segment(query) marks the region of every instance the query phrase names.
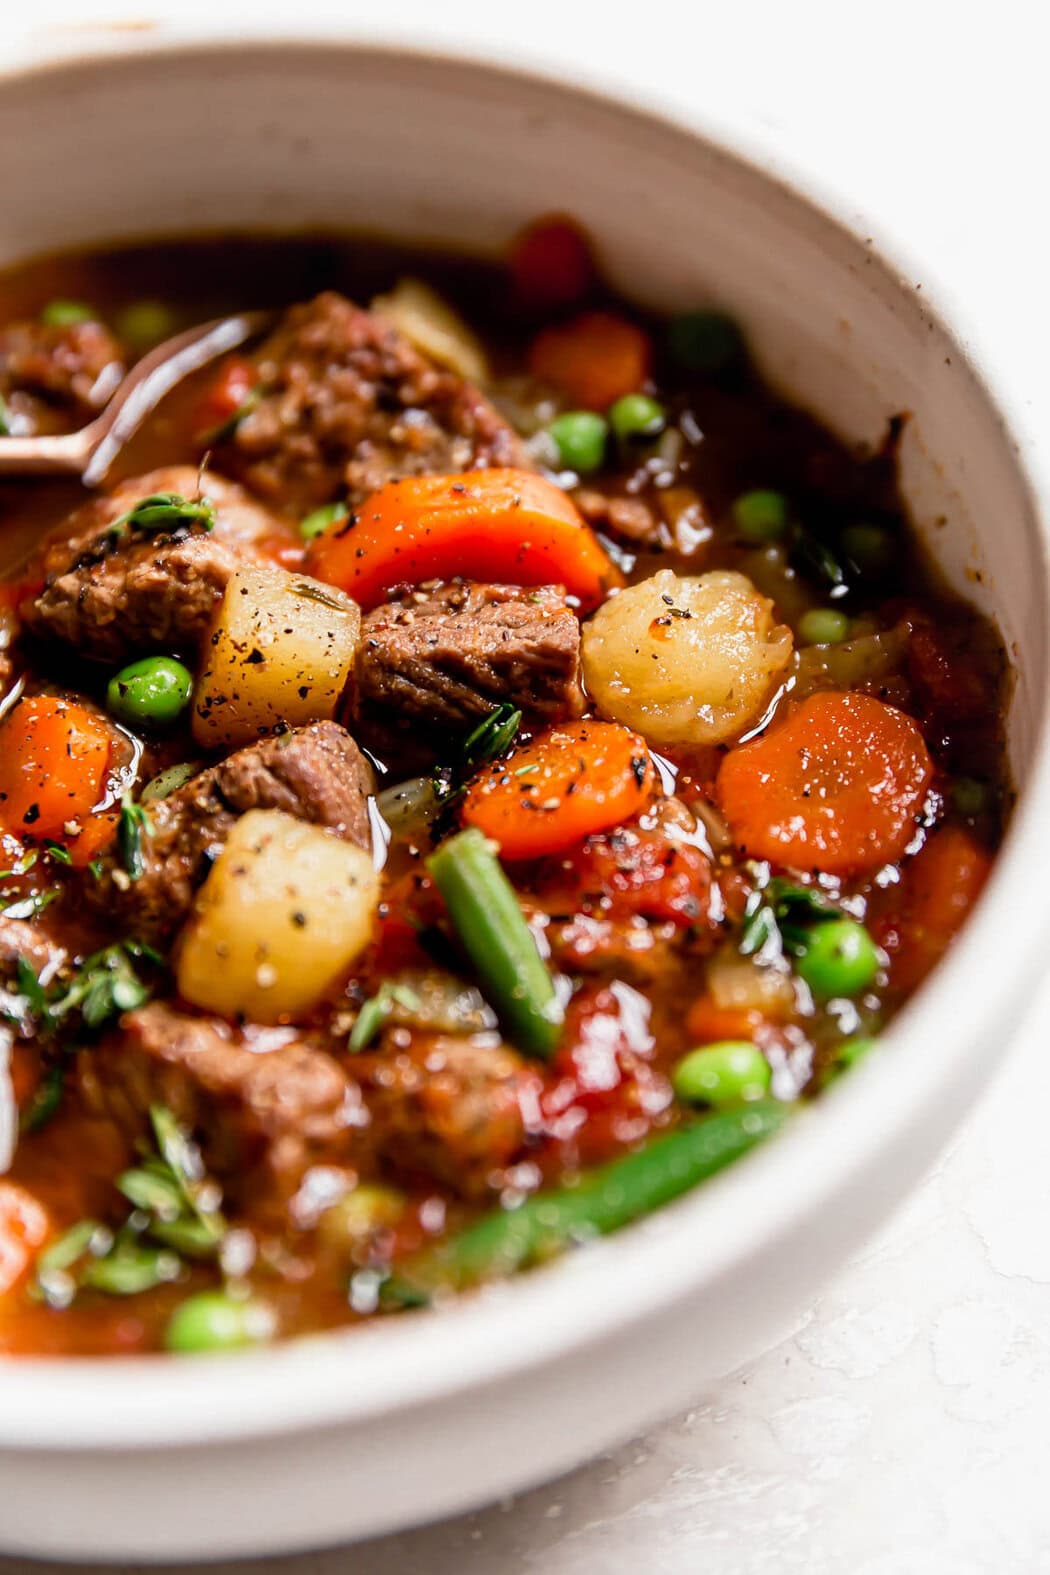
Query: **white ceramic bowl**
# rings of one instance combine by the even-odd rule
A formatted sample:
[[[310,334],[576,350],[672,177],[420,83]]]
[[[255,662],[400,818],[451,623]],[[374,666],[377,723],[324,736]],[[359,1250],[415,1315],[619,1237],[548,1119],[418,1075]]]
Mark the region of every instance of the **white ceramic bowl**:
[[[0,81],[0,146],[19,150],[4,170],[0,262],[72,243],[205,229],[342,225],[496,251],[525,219],[556,207],[576,213],[596,238],[611,276],[627,293],[670,310],[712,298],[744,320],[769,373],[849,437],[876,439],[890,413],[909,410],[902,478],[918,524],[953,581],[998,618],[1017,668],[1009,737],[1022,799],[988,894],[951,956],[868,1063],[760,1154],[637,1228],[455,1308],[229,1359],[0,1363],[0,1547],[76,1558],[185,1558],[319,1546],[451,1512],[553,1475],[678,1408],[755,1349],[917,1179],[997,1061],[1042,961],[1038,925],[1010,922],[1031,900],[1025,884],[1050,845],[1047,725],[1048,529],[1005,396],[965,352],[967,326],[938,317],[928,284],[918,296],[884,252],[809,200],[685,121],[487,64],[335,43],[177,47],[133,40],[107,57],[9,71]]]

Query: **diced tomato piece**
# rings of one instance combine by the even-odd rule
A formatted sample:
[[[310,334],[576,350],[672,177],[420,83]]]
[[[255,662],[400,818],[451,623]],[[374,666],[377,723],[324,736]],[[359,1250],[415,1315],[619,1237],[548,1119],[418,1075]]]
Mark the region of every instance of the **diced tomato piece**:
[[[205,392],[194,413],[193,428],[201,437],[213,434],[224,427],[240,409],[258,381],[258,373],[254,364],[245,358],[234,356],[223,363],[214,380]]]
[[[427,966],[430,960],[419,941],[420,933],[437,922],[444,910],[439,896],[429,876],[411,873],[392,884],[380,906],[372,968],[378,978],[405,968]]]
[[[26,1272],[36,1252],[45,1241],[49,1230],[49,1220],[46,1211],[33,1195],[24,1188],[8,1181],[0,1181],[0,1295],[12,1289]]]
[[[509,263],[515,294],[522,305],[534,311],[559,309],[577,303],[587,294],[594,280],[595,270],[588,240],[572,220],[561,216],[552,216],[536,221],[517,238],[511,252]]]
[[[649,1004],[643,995],[619,981],[607,987],[586,989],[576,996],[568,1010],[562,1044],[550,1067],[550,1080],[541,1101],[546,1127],[561,1163],[594,1164],[645,1135],[671,1103],[671,1087],[651,1063],[654,1042],[649,1026]]]
[[[664,832],[631,825],[589,837],[565,858],[550,863],[541,874],[541,890],[565,896],[565,906],[615,919],[627,919],[638,916],[683,926],[706,924],[710,911],[711,865],[701,849],[668,837]]]

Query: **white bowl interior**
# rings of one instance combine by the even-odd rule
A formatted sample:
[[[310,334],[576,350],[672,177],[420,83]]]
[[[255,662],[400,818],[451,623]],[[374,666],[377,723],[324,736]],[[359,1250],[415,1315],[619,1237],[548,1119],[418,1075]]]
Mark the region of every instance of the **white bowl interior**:
[[[715,300],[742,318],[770,375],[847,437],[876,443],[890,414],[908,411],[902,475],[917,524],[955,585],[998,619],[1019,674],[1010,707],[1010,749],[1019,781],[1031,773],[1047,699],[1047,576],[1044,547],[1025,476],[996,410],[957,342],[872,248],[792,193],[681,127],[572,90],[480,66],[341,46],[188,50],[66,65],[0,81],[0,146],[19,149],[5,173],[0,263],[68,245],[198,230],[338,227],[498,252],[521,222],[550,209],[572,210],[596,237],[609,274],[628,294],[669,310]],[[447,1511],[556,1471],[644,1423],[741,1358],[898,1197],[932,1154],[986,1072],[973,1037],[992,1012],[1017,1011],[1016,957],[975,996],[977,947],[993,971],[1002,939],[980,914],[957,957],[910,1013],[911,1037],[931,1040],[911,1072],[907,1111],[885,1065],[874,1066],[752,1163],[631,1233],[497,1295],[442,1314],[230,1364],[28,1365],[0,1373],[0,1468],[5,1484],[0,1543],[10,1548],[85,1556],[178,1556],[302,1546]],[[195,1505],[193,1517],[165,1515],[174,1463],[156,1452],[177,1442],[181,1501]],[[1021,851],[1005,860],[997,885],[1003,905],[1023,875]],[[285,1494],[260,1490],[268,1450],[281,1455]],[[677,1355],[700,1322],[706,1332],[686,1377]],[[495,1427],[529,1447],[492,1449]],[[302,1440],[241,1441],[299,1428]],[[566,1385],[574,1385],[573,1426],[566,1427]],[[331,1486],[354,1469],[357,1492]]]

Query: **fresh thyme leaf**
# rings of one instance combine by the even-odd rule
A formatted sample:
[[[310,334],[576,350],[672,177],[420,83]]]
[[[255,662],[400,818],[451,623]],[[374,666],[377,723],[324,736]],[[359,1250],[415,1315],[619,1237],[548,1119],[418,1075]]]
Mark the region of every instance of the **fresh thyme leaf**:
[[[114,1016],[144,1004],[151,992],[138,976],[132,964],[132,958],[140,958],[155,964],[162,961],[153,950],[136,942],[113,944],[86,958],[70,979],[59,981],[50,988],[43,988],[32,968],[24,958],[19,958],[16,976],[19,997],[42,1031],[53,1034],[74,1014],[78,1014],[85,1027],[95,1029]]]
[[[458,757],[454,764],[436,767],[433,778],[435,798],[446,808],[456,801],[465,791],[465,780],[480,764],[500,757],[510,749],[519,729],[522,718],[522,711],[503,701],[466,735],[460,746]]]
[[[201,1228],[209,1233],[216,1248],[226,1231],[225,1221],[218,1208],[219,1196],[217,1187],[207,1179],[199,1150],[166,1107],[155,1105],[150,1108],[150,1117],[159,1152],[184,1200],[185,1212],[194,1217]]]
[[[141,792],[140,799],[141,804],[164,799],[191,779],[201,768],[201,763],[196,761],[187,761],[172,765],[164,769],[146,783]]]
[[[346,607],[345,602],[332,595],[327,594],[320,586],[303,581],[294,581],[290,589],[296,594],[306,599],[314,601],[330,609],[345,613]]]
[[[846,568],[826,544],[807,531],[799,530],[795,539],[793,553],[803,571],[812,575],[833,592],[844,593],[848,586],[849,580]]]
[[[257,385],[248,391],[244,398],[228,418],[215,427],[201,435],[200,441],[207,446],[224,441],[232,436],[241,422],[257,407],[265,391],[262,385]]]
[[[213,504],[204,496],[191,500],[175,492],[151,494],[141,499],[130,509],[113,521],[107,528],[107,532],[115,539],[136,530],[144,532],[175,530],[181,526],[200,524],[209,531],[215,526],[215,512]]]
[[[130,879],[134,882],[140,878],[144,870],[143,838],[152,835],[152,825],[147,811],[141,804],[133,802],[130,789],[123,795],[117,830],[117,845],[123,867]]]
[[[804,950],[809,930],[815,925],[840,916],[841,910],[834,905],[818,890],[793,883],[781,877],[773,877],[764,885],[752,891],[745,906],[744,921],[738,948],[743,956],[755,955],[770,940],[777,937],[783,950],[796,956]]]
[[[504,701],[468,734],[462,745],[462,760],[465,765],[473,767],[505,754],[511,746],[521,724],[522,712]]]
[[[66,1065],[64,1057],[51,1063],[44,1072],[40,1082],[20,1114],[19,1122],[20,1130],[24,1135],[41,1130],[55,1115],[61,1103],[65,1087]]]
[[[182,1272],[183,1266],[177,1254],[169,1249],[128,1241],[120,1243],[106,1256],[90,1260],[79,1273],[79,1284],[110,1295],[134,1295],[177,1279]]]
[[[44,845],[48,856],[57,862],[66,866],[72,866],[72,856],[69,849],[58,843],[48,840]]]

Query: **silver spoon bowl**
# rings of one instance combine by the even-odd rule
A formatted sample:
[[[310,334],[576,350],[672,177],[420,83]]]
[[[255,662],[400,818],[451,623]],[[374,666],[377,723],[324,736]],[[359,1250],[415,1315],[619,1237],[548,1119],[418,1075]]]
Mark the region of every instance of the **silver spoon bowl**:
[[[120,450],[170,390],[191,373],[256,336],[270,324],[271,313],[249,312],[204,323],[165,340],[140,359],[123,379],[99,415],[88,424],[73,433],[35,437],[0,437],[0,477],[31,475],[79,475],[86,486],[99,486]]]

